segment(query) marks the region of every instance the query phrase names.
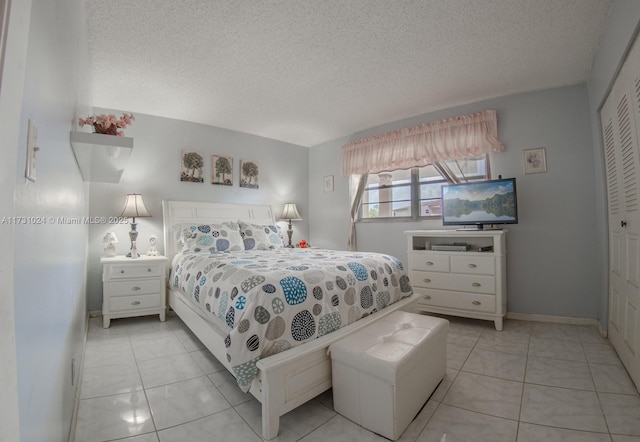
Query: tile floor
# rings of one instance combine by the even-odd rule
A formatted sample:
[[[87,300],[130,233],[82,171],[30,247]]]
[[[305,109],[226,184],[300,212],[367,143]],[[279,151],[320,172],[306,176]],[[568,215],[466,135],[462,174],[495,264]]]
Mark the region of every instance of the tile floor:
[[[482,441],[602,441],[625,442],[640,441],[640,397],[609,343],[600,337],[595,327],[507,320],[504,331],[496,332],[491,322],[449,317],[451,324],[448,340],[447,376],[403,435],[401,441],[429,442]],[[114,320],[110,329],[102,329],[100,317],[90,319],[82,377],[81,396],[75,435],[75,442],[124,440],[139,442],[260,441],[260,404],[249,394],[242,393],[235,385],[232,376],[213,358],[177,317],[170,315],[165,323],[159,322],[157,316]],[[385,439],[358,426],[333,411],[331,390],[281,418],[279,441],[381,441]]]

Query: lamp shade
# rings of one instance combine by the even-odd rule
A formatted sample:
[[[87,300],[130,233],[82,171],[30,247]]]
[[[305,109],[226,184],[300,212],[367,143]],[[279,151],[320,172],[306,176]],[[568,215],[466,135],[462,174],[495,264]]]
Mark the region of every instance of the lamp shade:
[[[145,205],[141,194],[127,194],[124,207],[120,217],[150,217],[151,215]]]
[[[282,220],[302,220],[301,216],[298,211],[295,203],[286,203],[283,210],[282,214],[280,218]]]
[[[116,234],[113,232],[107,232],[103,238],[103,243],[111,243],[115,244],[119,242],[118,241]]]

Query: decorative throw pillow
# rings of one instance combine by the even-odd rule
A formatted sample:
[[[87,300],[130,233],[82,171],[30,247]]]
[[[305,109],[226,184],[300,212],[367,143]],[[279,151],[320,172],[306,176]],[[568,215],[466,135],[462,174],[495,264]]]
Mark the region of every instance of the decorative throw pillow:
[[[181,242],[183,243],[182,252],[198,252],[207,251],[211,252],[228,251],[237,251],[244,250],[243,241],[238,223],[232,222],[225,222],[220,224],[203,224],[199,225],[193,224],[183,224],[181,232]]]
[[[243,221],[239,221],[240,229],[244,244],[244,250],[270,250],[283,248],[284,244],[281,236],[279,227],[275,225],[261,225],[248,223]]]

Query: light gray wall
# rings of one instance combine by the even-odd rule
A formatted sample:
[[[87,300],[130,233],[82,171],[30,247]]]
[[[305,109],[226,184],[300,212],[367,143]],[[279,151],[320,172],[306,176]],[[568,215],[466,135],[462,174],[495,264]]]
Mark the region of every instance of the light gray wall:
[[[16,168],[22,104],[22,92],[24,85],[25,65],[28,49],[30,23],[31,1],[27,0],[11,5],[7,37],[12,43],[7,45],[1,74],[0,105],[0,139],[2,143],[3,161],[0,161],[0,205],[2,216],[11,218],[15,216],[14,203],[14,195],[16,187]],[[0,225],[0,265],[0,278],[3,288],[0,292],[0,398],[0,441],[20,441],[20,434],[17,355],[16,350],[14,260],[14,225]]]
[[[139,235],[138,240],[140,253],[147,252],[149,235],[154,234],[158,236],[160,253],[164,251],[161,200],[174,200],[271,204],[275,214],[278,218],[285,203],[295,202],[304,221],[293,222],[293,241],[309,238],[308,230],[309,210],[308,198],[309,192],[309,164],[307,148],[247,134],[205,125],[141,114],[136,114],[134,124],[125,130],[125,135],[134,138],[134,149],[119,183],[91,183],[90,216],[118,216],[122,211],[126,193],[141,193],[153,217],[137,219]],[[126,254],[129,248],[128,233],[130,229],[130,224],[110,225],[90,225],[89,234],[88,282],[88,307],[90,311],[101,311],[102,291],[100,257],[104,256],[102,238],[107,231],[114,231],[120,241],[117,245],[119,254]],[[205,158],[205,183],[180,182],[180,162],[182,150],[192,150],[202,153]],[[233,157],[233,186],[211,185],[211,158],[213,154]],[[259,189],[239,188],[239,163],[241,159],[257,161],[259,168]],[[120,116],[120,111],[96,109],[97,113],[109,112]],[[280,222],[281,226],[286,230],[286,223]]]
[[[586,85],[568,87],[504,97],[431,113],[370,129],[357,134],[312,148],[310,152],[310,169],[311,241],[315,245],[345,248],[348,229],[348,179],[341,176],[341,146],[349,141],[388,130],[411,126],[457,115],[492,109],[497,109],[499,138],[505,144],[506,152],[490,154],[492,176],[516,177],[520,223],[508,227],[508,312],[598,318],[601,278],[595,240],[597,233],[596,223],[594,166]],[[397,222],[359,223],[357,227],[358,249],[391,253],[407,263],[405,230],[442,228],[441,219],[416,222]],[[522,149],[546,147],[548,173],[524,175]],[[321,187],[322,176],[335,175],[335,193],[325,193]]]
[[[600,127],[599,111],[606,98],[611,87],[637,32],[640,21],[640,3],[636,0],[614,0],[605,31],[601,39],[599,49],[594,61],[590,79],[587,85],[589,94],[589,106],[592,130],[596,185],[596,207],[597,235],[594,239],[597,245],[598,266],[601,277],[599,311],[599,319],[601,324],[606,325],[608,321],[608,231],[606,185],[603,150],[602,135]]]
[[[13,253],[20,432],[22,441],[67,441],[70,428],[86,326],[86,256],[88,227],[84,225],[62,225],[49,221],[58,217],[81,217],[88,214],[85,189],[70,147],[69,136],[76,109],[87,104],[88,52],[86,45],[86,21],[85,2],[81,0],[34,0],[32,4],[19,136],[17,147],[17,162],[13,162],[15,182],[15,216],[48,221],[44,224],[15,224],[14,229],[14,246]],[[38,129],[37,182],[28,181],[24,178],[28,118],[34,122]],[[76,375],[72,381],[72,362],[76,360]]]

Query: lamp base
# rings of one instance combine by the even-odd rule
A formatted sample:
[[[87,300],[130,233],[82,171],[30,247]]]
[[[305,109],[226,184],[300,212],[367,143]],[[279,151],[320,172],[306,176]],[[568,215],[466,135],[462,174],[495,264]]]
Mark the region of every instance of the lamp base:
[[[117,251],[114,244],[110,242],[104,250],[107,257],[113,257],[117,255]]]
[[[129,253],[125,256],[132,258],[132,259],[136,259],[140,257],[139,252],[138,254],[137,248],[136,241],[132,241],[131,249]]]
[[[288,228],[287,232],[288,236],[288,245],[285,247],[290,248],[294,248],[294,246],[292,243],[292,233],[293,233],[291,220],[289,220]]]
[[[136,229],[137,227],[137,223],[135,223],[135,218],[133,218],[133,222],[131,224],[131,230],[129,233],[129,235],[131,243],[131,247],[130,252],[125,256],[132,258],[139,258],[140,255],[138,254],[137,249],[136,242],[138,235],[138,233]]]

